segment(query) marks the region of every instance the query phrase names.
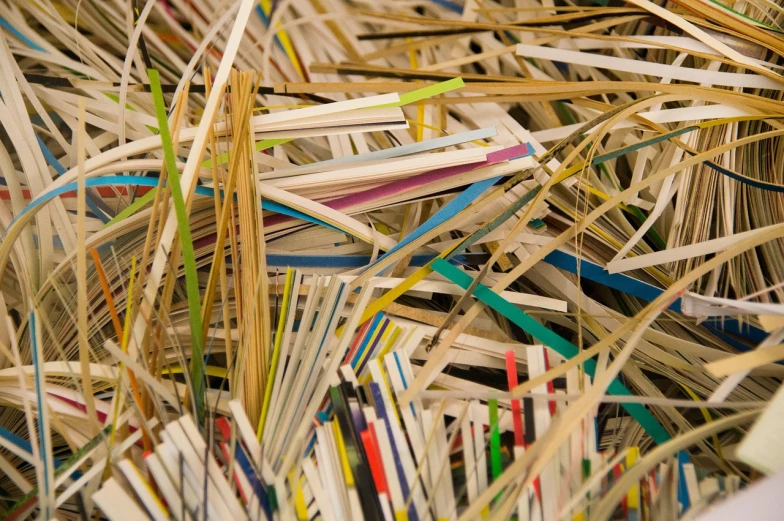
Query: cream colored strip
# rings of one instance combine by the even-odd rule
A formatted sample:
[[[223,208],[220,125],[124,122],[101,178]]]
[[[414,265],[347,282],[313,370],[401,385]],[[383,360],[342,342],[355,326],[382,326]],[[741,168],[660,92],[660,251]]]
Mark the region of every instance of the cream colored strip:
[[[716,377],[723,377],[735,373],[743,371],[747,372],[766,364],[775,362],[784,359],[784,343],[764,349],[756,350],[728,357],[705,365],[706,370]]]
[[[643,61],[568,50],[523,44],[518,44],[516,54],[530,58],[536,58],[607,69],[698,83],[746,88],[759,88],[775,90],[784,90],[784,83],[780,82],[758,75],[721,72],[714,72],[698,69],[693,69]]]
[[[694,106],[639,113],[638,115],[654,123],[665,123],[701,121],[715,119],[737,117],[749,115],[749,111],[734,107],[722,105],[710,105],[708,106]],[[531,134],[541,142],[551,142],[563,139],[582,126],[582,122],[574,124],[535,132]],[[614,126],[612,130],[616,130],[638,126],[638,124],[630,120],[626,120]],[[588,110],[598,115],[599,111]],[[595,130],[599,127],[594,127],[591,131]]]
[[[754,230],[744,232],[730,236],[711,240],[691,245],[674,248],[635,257],[610,262],[607,266],[608,273],[618,273],[667,263],[706,255],[723,251],[744,240],[766,233],[778,225],[774,225]]]

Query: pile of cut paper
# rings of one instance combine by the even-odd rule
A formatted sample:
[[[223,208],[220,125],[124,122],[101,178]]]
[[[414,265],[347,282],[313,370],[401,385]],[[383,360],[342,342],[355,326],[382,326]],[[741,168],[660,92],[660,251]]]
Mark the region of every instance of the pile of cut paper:
[[[0,0],[0,520],[125,521],[635,521],[780,519],[784,501],[784,141],[784,10],[776,1],[669,0]]]

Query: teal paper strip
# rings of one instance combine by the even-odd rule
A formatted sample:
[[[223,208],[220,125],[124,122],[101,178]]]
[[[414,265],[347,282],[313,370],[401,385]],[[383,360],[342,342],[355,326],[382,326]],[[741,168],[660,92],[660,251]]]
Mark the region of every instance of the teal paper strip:
[[[531,317],[483,284],[479,284],[474,291],[474,296],[504,316],[525,331],[566,358],[572,358],[579,354],[580,350],[576,346],[537,322]],[[620,404],[643,428],[658,445],[670,440],[670,436],[663,427],[642,404]],[[473,281],[472,277],[438,257],[432,264],[433,269],[464,289],[468,288]],[[630,396],[634,395],[616,378],[610,385],[608,389],[609,394]],[[585,371],[593,377],[596,370],[596,360],[590,359],[584,363]]]

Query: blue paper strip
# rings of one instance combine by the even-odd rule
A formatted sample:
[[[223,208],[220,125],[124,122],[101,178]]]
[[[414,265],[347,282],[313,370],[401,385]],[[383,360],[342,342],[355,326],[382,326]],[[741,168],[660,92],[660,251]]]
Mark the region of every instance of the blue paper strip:
[[[463,210],[486,190],[502,178],[500,176],[474,183],[458,195],[432,216],[428,220],[379,258],[368,269],[387,257],[454,217]]]
[[[158,183],[158,177],[118,176],[85,179],[86,188],[112,186],[143,186],[156,187]],[[270,200],[264,200],[261,204],[263,209],[273,211],[335,230],[342,231],[331,225],[314,218],[304,213]],[[30,202],[10,223],[9,228],[19,219],[32,209],[53,199],[65,193],[76,191],[78,187],[77,182],[68,183],[41,196]],[[195,194],[214,197],[214,189],[203,186],[196,186]]]
[[[633,296],[649,302],[654,300],[662,294],[663,290],[656,287],[623,274],[610,274],[602,266],[586,260],[580,259],[580,276],[584,278]],[[743,337],[755,343],[759,343],[767,336],[764,331],[751,325],[742,323],[733,317],[723,318],[707,319],[703,324],[723,340],[739,350],[748,351],[750,348],[727,336],[722,333],[732,333]],[[572,255],[556,249],[545,257],[544,261],[554,266],[577,275],[578,259]],[[681,312],[681,299],[678,298],[667,308],[673,311]]]
[[[0,27],[4,28],[14,35],[18,39],[26,45],[36,51],[45,52],[45,49],[44,49],[32,41],[19,31],[6,20],[2,17],[0,17]]]
[[[292,169],[291,171],[294,175],[298,169],[306,168],[310,169],[316,166],[321,167],[335,165],[395,158],[425,152],[478,140],[490,138],[496,136],[497,132],[494,127],[490,127],[419,142],[380,150],[362,154],[354,155],[323,161]]]

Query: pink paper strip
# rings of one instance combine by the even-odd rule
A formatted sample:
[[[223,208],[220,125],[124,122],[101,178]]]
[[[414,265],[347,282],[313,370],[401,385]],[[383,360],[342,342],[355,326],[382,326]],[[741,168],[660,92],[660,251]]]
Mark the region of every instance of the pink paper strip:
[[[516,158],[528,156],[534,151],[529,145],[524,143],[488,154],[486,160],[482,162],[438,169],[393,182],[374,188],[322,203],[326,206],[336,210],[341,210],[379,199],[385,198],[451,177]],[[264,219],[264,226],[272,226],[293,220],[293,218],[285,215],[277,214]]]

